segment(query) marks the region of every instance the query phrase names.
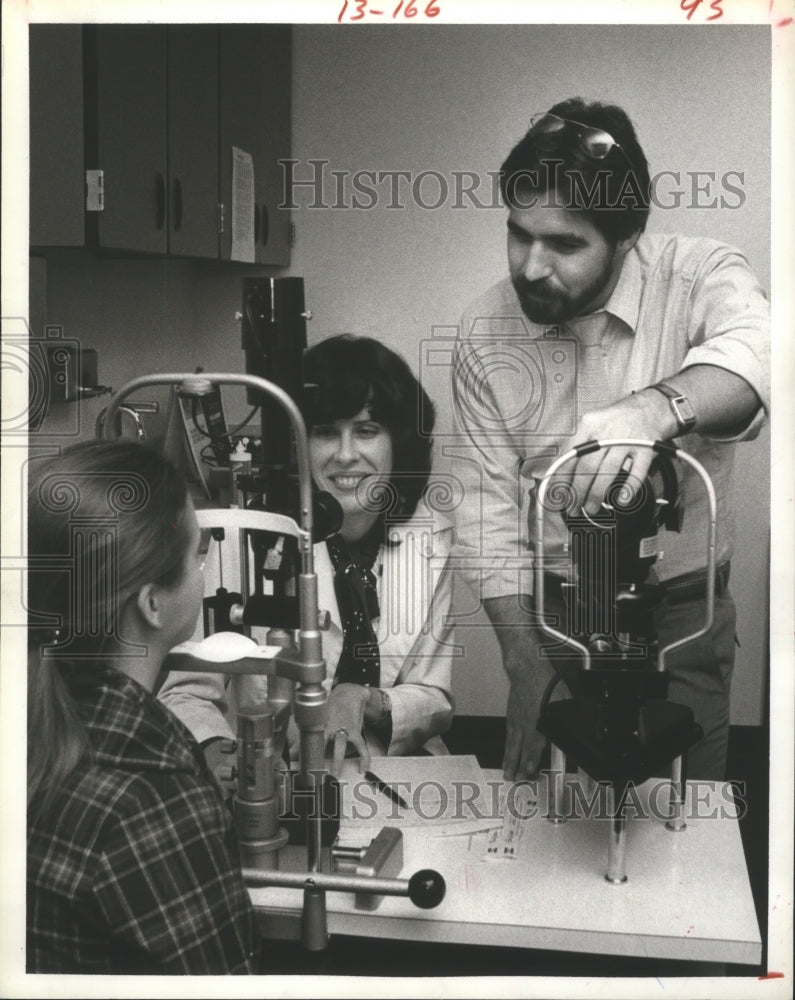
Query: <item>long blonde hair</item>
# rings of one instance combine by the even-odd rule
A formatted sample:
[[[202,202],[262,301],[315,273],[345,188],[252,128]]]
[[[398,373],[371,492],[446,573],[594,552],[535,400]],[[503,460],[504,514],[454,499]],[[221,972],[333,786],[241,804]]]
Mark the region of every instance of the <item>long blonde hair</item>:
[[[156,581],[166,586],[180,579],[189,538],[184,519],[187,497],[184,479],[171,463],[151,447],[127,440],[82,443],[66,449],[61,455],[36,462],[29,478],[28,505],[28,596],[29,620],[28,665],[28,821],[47,813],[67,777],[90,751],[87,733],[61,673],[72,664],[105,663],[107,650],[122,639],[119,633],[120,612],[129,598],[145,583]]]

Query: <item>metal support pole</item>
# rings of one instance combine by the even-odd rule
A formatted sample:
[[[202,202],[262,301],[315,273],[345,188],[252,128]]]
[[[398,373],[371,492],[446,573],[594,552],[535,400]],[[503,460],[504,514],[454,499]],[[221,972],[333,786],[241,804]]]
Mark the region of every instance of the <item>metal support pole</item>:
[[[624,884],[627,880],[625,865],[626,841],[626,820],[624,814],[624,788],[618,796],[615,786],[611,783],[608,788],[608,805],[610,816],[610,834],[608,854],[608,867],[605,879],[612,884]]]
[[[686,828],[686,823],[684,819],[684,814],[686,794],[686,755],[681,755],[672,761],[671,772],[671,788],[669,804],[671,813],[669,818],[665,825],[668,830],[679,832]]]
[[[551,755],[550,770],[548,774],[548,821],[558,824],[566,821],[564,800],[565,789],[566,757],[562,750],[555,744],[551,744]]]

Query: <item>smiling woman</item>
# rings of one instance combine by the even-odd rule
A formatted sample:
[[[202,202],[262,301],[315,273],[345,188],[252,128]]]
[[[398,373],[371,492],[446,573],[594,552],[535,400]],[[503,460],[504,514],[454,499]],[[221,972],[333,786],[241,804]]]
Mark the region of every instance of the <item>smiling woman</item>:
[[[342,335],[317,343],[305,356],[306,418],[310,433],[310,460],[316,485],[332,493],[342,506],[344,518],[339,535],[327,542],[327,554],[319,553],[321,567],[330,558],[335,603],[342,634],[332,629],[326,652],[333,675],[327,735],[336,739],[338,757],[346,743],[367,763],[371,749],[412,753],[436,736],[429,749],[444,750],[438,734],[448,728],[452,713],[449,661],[442,645],[424,650],[426,679],[403,685],[410,644],[398,652],[390,647],[414,634],[417,622],[429,639],[441,625],[440,608],[449,598],[443,567],[446,557],[446,537],[438,522],[435,526],[421,500],[428,484],[432,444],[433,406],[402,357],[373,339]],[[434,592],[430,573],[436,571],[440,585],[430,606],[410,610],[404,602],[402,617],[382,614],[382,608],[396,608],[395,584],[406,602]],[[411,553],[418,537],[424,537],[436,555],[436,567]],[[425,414],[426,434],[418,429],[418,414]],[[412,565],[421,568],[423,576],[411,571]]]
[[[337,419],[332,423],[312,426],[310,434],[310,458],[314,481],[319,488],[332,494],[341,506],[344,515],[340,535],[347,541],[358,541],[377,519],[377,511],[368,507],[366,494],[375,483],[388,482],[393,466],[392,441],[389,431],[381,424],[372,419],[369,404],[351,419]]]
[[[357,449],[366,464],[371,456],[378,462],[391,464],[391,469],[381,468],[375,480],[364,478],[362,485],[372,489],[356,491],[357,505],[347,504],[352,514],[359,508],[371,508],[377,497],[368,500],[365,494],[373,493],[377,483],[388,483],[387,489],[391,496],[388,517],[393,524],[408,520],[414,513],[427,485],[432,461],[432,433],[435,415],[433,405],[403,358],[374,339],[342,334],[320,342],[308,350],[304,360],[304,378],[307,387],[304,414],[313,441],[313,455],[320,459],[321,439],[338,437],[345,427],[358,442],[371,441],[373,445]],[[327,474],[327,470],[320,469],[313,457],[313,475]],[[331,467],[337,474],[348,471],[337,457],[337,467]],[[350,463],[351,454],[343,450],[341,462]]]
[[[330,613],[331,625],[322,635],[329,696],[326,732],[329,753],[357,753],[365,770],[372,754],[447,753],[440,736],[450,727],[453,711],[451,688],[452,651],[450,618],[452,580],[448,565],[453,526],[425,503],[431,465],[434,408],[404,359],[373,339],[346,335],[326,339],[306,351],[304,416],[309,430],[311,467],[316,486],[331,493],[343,507],[343,525],[338,535],[314,547],[319,606]],[[225,676],[180,674],[170,677],[159,694],[205,746],[209,761],[222,772],[227,760],[218,751],[221,738],[234,738],[233,698],[227,699],[228,680]]]

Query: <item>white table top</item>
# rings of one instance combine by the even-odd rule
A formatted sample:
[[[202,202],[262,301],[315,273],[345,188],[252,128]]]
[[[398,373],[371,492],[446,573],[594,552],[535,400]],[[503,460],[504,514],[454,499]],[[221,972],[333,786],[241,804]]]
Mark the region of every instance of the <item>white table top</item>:
[[[594,815],[554,825],[545,818],[546,801],[545,784],[538,784],[538,814],[523,821],[516,860],[485,860],[488,832],[444,836],[451,823],[441,829],[431,824],[403,826],[403,879],[425,867],[442,873],[448,886],[445,898],[435,910],[419,910],[405,897],[384,897],[377,911],[356,911],[351,893],[327,892],[328,932],[357,936],[527,948],[667,959],[755,964],[761,960],[761,942],[730,785],[700,782],[688,785],[687,829],[674,834],[658,815],[642,816],[656,800],[664,807],[668,795],[655,793],[653,780],[637,789],[627,811],[626,870],[629,880],[618,886],[605,881],[610,822]],[[274,915],[293,913],[300,908],[302,892],[288,889],[251,888],[256,910]],[[483,781],[500,782],[500,772],[483,771]],[[345,823],[345,840],[356,839],[349,823]],[[362,827],[364,847],[374,830]],[[578,783],[576,776],[568,775],[568,784]]]

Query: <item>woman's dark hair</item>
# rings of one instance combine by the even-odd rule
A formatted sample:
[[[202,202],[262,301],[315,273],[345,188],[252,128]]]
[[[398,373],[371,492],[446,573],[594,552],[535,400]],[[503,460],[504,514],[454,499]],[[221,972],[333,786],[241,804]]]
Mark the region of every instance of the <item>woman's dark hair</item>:
[[[168,586],[180,580],[191,536],[185,518],[187,491],[183,477],[162,454],[138,442],[126,441],[89,441],[67,448],[57,457],[32,461],[28,494],[28,806],[45,812],[62,782],[89,749],[86,733],[60,672],[76,662],[102,665],[105,652],[120,640],[120,617],[125,604],[148,581]]]
[[[392,350],[372,338],[343,334],[326,339],[307,350],[304,357],[305,396],[303,409],[308,428],[354,417],[365,407],[369,408],[372,419],[384,425],[391,435],[393,450],[393,471],[390,482],[391,495],[385,513],[391,523],[406,521],[412,516],[426,489],[432,463],[432,433],[435,421],[435,411],[432,403],[404,359]]]
[[[597,102],[587,103],[580,98],[572,98],[552,106],[547,113],[610,133],[621,148],[612,148],[603,159],[595,159],[582,149],[576,125],[568,124],[552,134],[532,127],[510,152],[501,167],[500,185],[504,202],[509,208],[527,206],[526,191],[555,191],[566,207],[581,211],[610,243],[616,243],[644,230],[649,213],[651,186],[647,161],[629,117],[620,107]]]

